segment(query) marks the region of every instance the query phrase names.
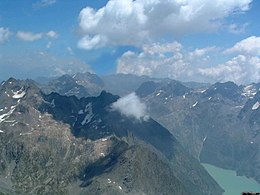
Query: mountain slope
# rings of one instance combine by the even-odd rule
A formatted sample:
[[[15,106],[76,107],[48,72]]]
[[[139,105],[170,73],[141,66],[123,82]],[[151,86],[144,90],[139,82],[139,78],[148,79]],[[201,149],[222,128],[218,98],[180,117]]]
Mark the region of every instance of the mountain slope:
[[[185,151],[169,132],[153,120],[143,121],[137,121],[123,116],[119,113],[111,110],[110,105],[119,98],[103,91],[99,97],[77,99],[73,96],[68,97],[53,93],[45,95],[32,83],[28,81],[18,81],[14,79],[10,79],[1,85],[0,90],[1,111],[0,116],[0,147],[1,151],[0,182],[0,192],[10,194],[32,193],[37,194],[156,194],[191,194],[221,194],[222,191],[201,165]]]
[[[217,83],[209,87],[195,90],[190,89],[178,94],[174,88],[167,87],[167,83],[156,84],[156,86],[151,93],[147,94],[145,90],[142,90],[142,86],[137,90],[137,94],[145,94],[140,96],[147,106],[149,114],[168,129],[194,157],[198,159],[202,162],[209,163],[224,168],[236,170],[240,175],[244,175],[255,178],[259,182],[260,173],[259,168],[260,159],[259,158],[259,119],[258,115],[259,97],[255,95],[257,84],[252,85],[248,87],[238,86],[230,81],[226,83]]]

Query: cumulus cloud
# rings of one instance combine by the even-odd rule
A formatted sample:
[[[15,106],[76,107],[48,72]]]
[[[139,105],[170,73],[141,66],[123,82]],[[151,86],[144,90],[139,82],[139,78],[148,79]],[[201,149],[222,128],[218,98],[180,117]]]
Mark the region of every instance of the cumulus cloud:
[[[237,43],[231,48],[228,49],[224,52],[229,53],[243,53],[251,55],[260,55],[260,37],[252,36],[251,36]]]
[[[199,74],[203,75],[207,79],[225,81],[231,80],[238,83],[242,83],[259,82],[260,80],[260,37],[252,36],[233,44],[234,46],[225,50],[223,53],[227,55],[236,55],[225,62],[213,67],[201,68],[198,69]]]
[[[124,97],[120,98],[115,102],[111,106],[113,110],[119,111],[122,115],[124,115],[128,117],[133,117],[138,120],[148,120],[149,117],[148,116],[146,112],[146,105],[140,101],[139,97],[134,93],[132,93]]]
[[[16,35],[17,37],[18,38],[23,41],[27,41],[30,42],[38,40],[42,38],[42,33],[34,33],[30,32],[18,31]]]
[[[24,31],[18,31],[16,35],[18,39],[22,40],[23,41],[31,42],[39,40],[45,37],[50,39],[54,39],[58,38],[58,33],[52,30],[46,33],[41,32],[41,33],[26,32]]]
[[[97,10],[90,7],[83,8],[79,15],[79,25],[83,36],[78,45],[79,47],[87,50],[102,47],[109,45],[130,45],[139,46],[154,39],[159,39],[167,35],[173,36],[178,35],[201,32],[209,32],[218,30],[223,24],[224,19],[235,13],[243,12],[247,11],[252,0],[239,0],[233,1],[214,0],[210,1],[204,0],[196,0],[192,1],[184,0],[122,0],[109,0],[105,6]],[[231,29],[235,29],[234,25]]]
[[[0,43],[2,43],[8,40],[9,38],[12,34],[9,30],[8,28],[0,27]]]
[[[128,51],[123,54],[117,61],[117,73],[141,75],[145,75],[153,77],[159,77],[163,78],[168,77],[174,79],[185,81],[190,80],[201,82],[232,81],[242,84],[241,83],[260,82],[260,74],[259,52],[260,50],[257,37],[250,37],[236,43],[233,47],[225,50],[225,52],[220,52],[220,48],[213,46],[191,50],[184,48],[179,42],[167,43],[158,43],[148,44],[142,47],[142,50],[138,52]],[[219,61],[218,65],[215,61]]]
[[[193,51],[189,53],[191,59],[192,58],[197,57],[201,57],[208,53],[208,52],[216,50],[216,47],[212,46],[213,47],[198,48]]]
[[[250,83],[258,81],[260,81],[260,58],[255,56],[254,57],[241,55],[239,55],[222,64],[216,65],[218,66],[207,68],[201,68],[197,71],[201,74],[207,78],[207,80],[220,81],[233,81],[240,84],[243,83]]]
[[[100,48],[105,46],[107,41],[106,42],[106,37],[105,37],[101,35],[97,35],[93,37],[91,37],[87,35],[83,37],[78,43],[78,47],[84,49],[86,49],[87,50]]]
[[[143,46],[141,52],[136,52],[128,51],[123,54],[118,60],[117,65],[117,73],[133,74],[140,75],[146,75],[154,77],[167,77],[175,79],[182,80],[186,77],[193,81],[196,76],[195,73],[197,66],[203,66],[203,64],[207,63],[208,58],[210,58],[206,55],[213,52],[217,49],[214,47],[198,48],[192,51],[186,51],[180,43],[176,42],[170,43],[159,43],[147,44]]]
[[[58,33],[54,31],[50,30],[52,31],[47,32],[46,35],[47,37],[51,38],[55,39],[53,38],[58,38]]]

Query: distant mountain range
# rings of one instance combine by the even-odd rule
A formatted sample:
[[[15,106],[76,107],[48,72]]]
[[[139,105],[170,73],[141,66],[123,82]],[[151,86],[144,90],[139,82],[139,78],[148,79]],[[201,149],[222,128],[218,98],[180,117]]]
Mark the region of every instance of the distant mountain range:
[[[41,78],[35,79],[37,85],[46,93],[56,92],[63,95],[74,95],[78,97],[78,98],[90,96],[96,96],[100,94],[104,90],[116,95],[123,96],[135,91],[139,86],[145,82],[150,81],[157,82],[161,82],[165,83],[173,80],[166,78],[162,79],[156,78],[152,78],[145,76],[139,76],[128,74],[119,74],[103,76],[100,77],[94,74],[87,72],[85,73],[79,73],[72,75],[64,75],[60,77],[50,78]],[[205,83],[189,82],[185,82],[184,85],[191,88],[198,88],[208,86],[211,84]]]
[[[135,91],[139,95],[146,104],[149,109],[149,114],[157,121],[169,130],[193,156],[202,162],[211,164],[228,169],[236,170],[239,175],[243,175],[254,178],[260,183],[260,113],[259,105],[260,101],[260,84],[253,84],[246,86],[237,86],[234,82],[218,83],[209,86],[196,89],[188,88],[178,81],[172,81],[167,83],[145,82]]]
[[[224,168],[236,170],[239,175],[245,175],[253,178],[260,182],[260,145],[259,134],[260,130],[259,121],[259,103],[260,83],[253,83],[249,85],[243,85],[239,86],[232,82],[210,84],[206,83],[187,82],[185,83],[169,79],[158,79],[141,76],[118,74],[120,75],[114,75],[99,77],[99,82],[94,82],[98,87],[96,93],[85,94],[82,96],[94,96],[104,90],[122,96],[135,91],[136,93],[147,105],[149,114],[162,125],[167,128],[190,153],[202,162],[206,162]],[[90,78],[89,73],[85,73],[85,79],[89,82]],[[85,85],[85,89],[89,92],[92,91]],[[69,77],[78,78],[77,74]],[[79,97],[83,97],[77,93],[73,94]],[[59,92],[59,90],[51,90]]]
[[[222,194],[222,190],[201,166],[199,162],[207,163],[228,169],[236,170],[238,174],[253,178],[260,183],[260,83],[255,83],[244,86],[239,86],[232,82],[209,84],[191,82],[185,83],[169,79],[159,79],[120,74],[100,77],[90,73],[80,73],[73,75],[64,75],[60,77],[38,82],[31,80],[17,80],[12,78],[0,84],[0,148],[2,152],[0,166],[0,194],[26,193],[67,194],[198,194]],[[141,120],[127,117],[112,109],[111,105],[121,97],[134,92],[147,107],[147,112],[150,116],[149,120]]]
[[[170,132],[151,117],[139,120],[122,114],[116,110],[112,109],[112,105],[118,101],[120,97],[104,91],[95,97],[83,97],[96,94],[106,86],[105,82],[95,75],[88,74],[70,76],[66,75],[51,81],[46,85],[41,85],[31,80],[17,80],[12,78],[0,84],[0,194],[114,194],[193,194],[197,195],[222,194],[223,191],[200,164],[198,160],[186,151],[175,137]],[[148,93],[146,91],[142,97],[146,98]],[[177,90],[180,94],[183,90]]]

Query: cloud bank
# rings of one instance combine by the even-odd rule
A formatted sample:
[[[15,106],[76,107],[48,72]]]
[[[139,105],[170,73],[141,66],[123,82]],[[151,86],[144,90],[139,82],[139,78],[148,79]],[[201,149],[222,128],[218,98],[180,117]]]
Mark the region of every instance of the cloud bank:
[[[237,43],[231,48],[228,49],[224,52],[229,53],[242,53],[250,55],[256,55],[260,56],[260,37],[252,36],[251,36]]]
[[[121,0],[109,0],[105,6],[97,10],[90,7],[83,8],[79,15],[79,24],[82,34],[82,39],[77,43],[80,48],[88,50],[103,47],[110,45],[130,45],[139,46],[152,40],[160,39],[168,35],[173,36],[202,32],[213,32],[226,25],[224,20],[231,15],[249,10],[249,7],[252,0],[233,0],[229,1],[217,0],[191,0]],[[236,24],[229,24],[230,31],[238,31]]]
[[[133,74],[138,75],[144,75],[163,78],[166,77],[179,80],[191,80],[200,82],[233,81],[240,84],[244,83],[259,82],[260,80],[260,37],[252,36],[238,42],[233,47],[225,49],[222,53],[223,48],[218,48],[213,46],[191,50],[184,48],[179,42],[165,43],[159,43],[147,44],[143,46],[140,52],[127,51],[118,59],[117,66],[117,73]],[[216,64],[221,58],[223,62]]]
[[[128,95],[119,99],[115,102],[111,106],[113,110],[119,111],[122,115],[124,115],[128,117],[133,117],[138,120],[148,120],[149,117],[148,116],[146,112],[146,105],[140,101],[139,97],[134,93],[132,93]]]
[[[201,66],[208,64],[209,59],[209,55],[218,49],[214,47],[200,48],[190,51],[187,51],[180,43],[176,42],[170,43],[158,43],[148,44],[143,46],[141,52],[137,52],[129,51],[125,52],[118,60],[117,69],[117,73],[131,74],[140,75],[145,75],[153,77],[165,78],[166,77],[181,80],[185,78],[189,78],[191,80],[195,80],[198,78],[198,74],[196,74],[196,69]]]
[[[198,69],[199,73],[206,77],[204,78],[209,80],[209,78],[222,81],[226,81],[230,80],[239,83],[243,83],[260,82],[260,37],[252,36],[238,42],[232,47],[227,49],[222,53],[233,56],[232,58],[225,62],[217,65],[215,67],[201,68]]]

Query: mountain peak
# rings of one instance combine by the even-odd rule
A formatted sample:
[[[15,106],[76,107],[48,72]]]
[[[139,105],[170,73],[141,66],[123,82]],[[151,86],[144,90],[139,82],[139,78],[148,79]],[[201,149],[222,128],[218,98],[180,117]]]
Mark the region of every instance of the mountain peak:
[[[220,95],[225,98],[235,101],[241,100],[242,96],[241,98],[242,91],[239,86],[234,83],[235,82],[227,81],[229,82],[222,83],[218,82],[209,87],[203,94],[203,95],[207,97],[211,97],[215,95]]]

